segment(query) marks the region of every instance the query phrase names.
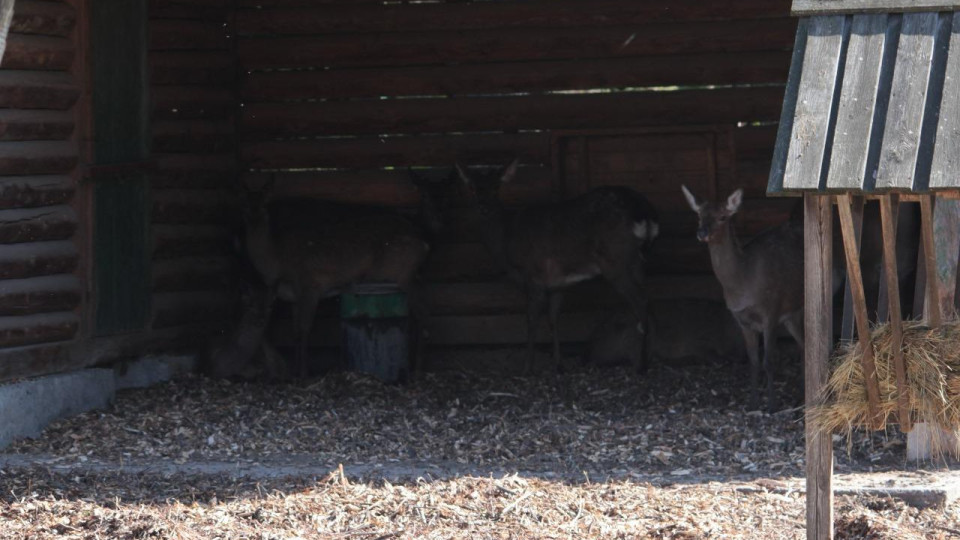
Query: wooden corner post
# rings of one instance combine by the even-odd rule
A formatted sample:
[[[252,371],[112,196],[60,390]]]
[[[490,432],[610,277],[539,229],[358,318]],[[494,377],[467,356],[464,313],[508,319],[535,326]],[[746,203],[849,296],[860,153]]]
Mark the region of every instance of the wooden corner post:
[[[808,405],[814,403],[828,379],[828,364],[832,343],[832,207],[830,195],[806,194],[804,198],[804,279],[805,311],[804,315],[805,335],[804,351],[805,357],[805,400]],[[832,435],[815,429],[808,415],[806,426],[806,466],[807,536],[808,540],[828,540],[833,538],[833,495],[831,483],[833,468]]]

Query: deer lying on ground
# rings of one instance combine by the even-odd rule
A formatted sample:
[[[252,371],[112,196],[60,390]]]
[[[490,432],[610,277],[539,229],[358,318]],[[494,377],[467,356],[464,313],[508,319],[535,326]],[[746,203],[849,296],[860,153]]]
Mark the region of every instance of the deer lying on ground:
[[[307,349],[318,303],[322,298],[335,295],[357,283],[392,283],[407,291],[428,250],[421,231],[407,219],[394,212],[315,201],[299,200],[267,202],[267,189],[247,190],[244,203],[245,245],[248,257],[270,291],[269,303],[276,297],[294,304],[294,327],[297,344],[296,363],[299,376],[305,377],[307,373]]]
[[[499,199],[499,188],[516,176],[518,165],[516,160],[505,169],[492,174],[469,174],[458,163],[457,170],[466,188],[468,207],[479,222],[483,242],[512,278],[521,283],[527,295],[527,372],[532,366],[534,355],[534,339],[538,321],[545,303],[548,304],[549,326],[553,343],[553,360],[557,369],[561,368],[557,319],[563,288],[601,275],[609,281],[628,302],[642,332],[646,319],[646,300],[642,289],[643,271],[642,250],[657,236],[659,227],[654,209],[642,195],[626,187],[601,187],[568,201],[511,211],[504,208]]]
[[[795,223],[789,222],[767,230],[742,245],[734,232],[732,218],[741,206],[743,193],[739,188],[723,203],[698,202],[692,193],[683,185],[682,190],[690,206],[699,216],[698,239],[708,244],[713,270],[722,287],[726,305],[739,324],[743,334],[750,363],[752,392],[750,405],[755,408],[759,401],[759,338],[762,333],[764,346],[763,367],[766,376],[767,402],[770,411],[775,407],[773,373],[777,354],[776,331],[782,323],[803,350],[803,229]]]

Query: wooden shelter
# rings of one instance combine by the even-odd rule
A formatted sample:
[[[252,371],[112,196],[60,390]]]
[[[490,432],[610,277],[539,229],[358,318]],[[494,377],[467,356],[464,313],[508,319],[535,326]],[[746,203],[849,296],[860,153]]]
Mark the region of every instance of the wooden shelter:
[[[405,167],[444,176],[457,160],[473,165],[502,165],[519,155],[523,169],[517,184],[504,193],[509,202],[523,204],[572,196],[599,184],[629,184],[647,195],[662,212],[661,237],[649,265],[651,289],[659,298],[721,298],[705,249],[695,239],[695,218],[683,204],[679,183],[712,197],[744,186],[747,200],[741,232],[749,235],[788,217],[792,202],[765,198],[764,193],[796,25],[786,0],[645,0],[543,0],[403,2],[323,0],[16,0],[7,50],[0,65],[0,380],[65,370],[152,352],[193,350],[232,325],[239,299],[231,240],[236,182],[275,174],[277,194],[407,208],[418,202]],[[421,272],[432,311],[431,347],[512,346],[525,342],[524,299],[461,220],[454,219]],[[564,342],[583,341],[618,298],[603,284],[586,284],[569,294],[560,323]],[[315,345],[328,346],[337,341],[336,305],[321,306]],[[291,339],[281,311],[271,337],[282,343]]]
[[[921,213],[921,261],[918,281],[925,284],[924,316],[930,326],[938,326],[945,313],[953,310],[959,248],[957,199],[960,187],[960,2],[928,0],[793,0],[793,12],[801,16],[768,188],[769,195],[803,195],[805,223],[806,397],[811,404],[827,379],[827,363],[832,351],[832,206],[837,205],[850,289],[844,315],[853,317],[861,343],[871,339],[858,256],[858,247],[864,197],[879,199],[884,240],[884,309],[894,336],[903,336],[896,264],[896,214],[900,201],[919,202]],[[829,434],[819,435],[807,422],[807,464],[808,538],[832,538],[832,442]],[[869,406],[877,429],[878,386],[871,346],[863,346],[861,351]],[[903,432],[911,429],[911,415],[906,404],[906,377],[902,351],[894,357],[900,400],[898,420]]]

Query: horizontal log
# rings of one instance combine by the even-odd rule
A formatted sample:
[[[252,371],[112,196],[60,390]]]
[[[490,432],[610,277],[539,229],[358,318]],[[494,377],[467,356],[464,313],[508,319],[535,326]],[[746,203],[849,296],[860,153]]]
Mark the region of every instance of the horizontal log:
[[[4,69],[0,73],[0,108],[31,109],[48,109],[67,110],[75,104],[80,94],[79,86],[70,74],[63,72],[41,72]]]
[[[190,257],[221,257],[230,256],[233,252],[233,239],[228,228],[219,226],[199,225],[180,225],[156,224],[152,227],[153,235],[153,258],[157,261]]]
[[[43,242],[69,239],[74,233],[78,227],[77,216],[70,206],[54,206],[31,209],[4,210],[0,211],[0,244],[9,244],[31,242]]]
[[[155,156],[157,166],[151,174],[152,186],[156,188],[182,188],[205,189],[224,187],[231,187],[236,185],[236,172],[237,166],[235,153],[227,154],[160,154]]]
[[[432,316],[451,315],[473,315],[526,314],[527,297],[518,285],[504,281],[476,283],[430,283],[422,286],[426,306]],[[656,299],[705,298],[722,301],[722,290],[712,274],[686,276],[652,276],[645,284],[649,297]],[[564,292],[563,307],[565,312],[605,310],[626,306],[626,302],[610,285],[600,278],[571,287]]]
[[[239,212],[236,206],[236,198],[232,192],[220,190],[163,190],[153,190],[152,196],[153,208],[152,213],[153,223],[176,224],[204,224],[227,223],[239,220]]]
[[[323,36],[241,39],[238,48],[241,65],[248,70],[288,68],[340,68],[358,66],[377,67],[412,65],[429,65],[570,59],[590,59],[731,52],[780,51],[791,50],[797,22],[789,18],[758,21],[736,21],[720,24],[708,22],[696,23],[615,26],[596,29],[586,28],[530,30],[514,29],[467,31],[441,29],[430,32],[377,34],[375,39],[336,34]]]
[[[232,292],[203,292],[192,291],[184,292],[154,293],[152,303],[153,312],[151,329],[161,329],[197,323],[204,323],[218,321],[230,321],[234,319],[240,296]]]
[[[765,126],[747,127],[739,129],[733,131],[738,159],[745,160],[765,160],[769,161],[773,155],[773,149],[776,141],[777,125],[763,125]]]
[[[68,176],[15,176],[13,177],[0,177],[0,210],[19,208],[26,208],[66,204],[72,199],[74,191],[74,180]]]
[[[406,170],[361,170],[357,171],[334,171],[263,173],[246,173],[240,179],[249,185],[262,185],[273,178],[272,195],[277,198],[311,198],[336,202],[388,207],[414,207],[419,203],[419,197]],[[551,195],[553,173],[545,168],[522,167],[523,174],[521,182],[511,183],[503,188],[500,195],[507,204],[531,203],[544,200]],[[454,166],[448,165],[432,176],[443,176],[451,173]],[[505,166],[509,161],[493,161]]]
[[[244,107],[242,120],[245,133],[261,138],[359,134],[471,132],[547,129],[559,130],[617,128],[695,124],[733,124],[746,121],[770,121],[779,117],[783,94],[781,87],[757,87],[753,88],[651,92],[630,92],[613,94],[500,97],[440,99],[381,100],[346,102],[270,104],[255,104]]]
[[[10,33],[27,34],[32,34],[67,37],[71,35],[76,23],[76,10],[68,4],[55,2],[32,0],[17,0],[10,28]]]
[[[790,63],[790,53],[785,51],[698,54],[690,55],[581,60],[570,60],[396,68],[387,70],[366,68],[327,70],[252,72],[243,79],[242,97],[246,102],[396,96],[469,95],[611,88],[687,85],[723,85],[785,82]]]
[[[74,144],[70,142],[12,142],[0,143],[0,175],[43,175],[68,173],[74,169],[78,161],[77,151]]]
[[[152,8],[157,8],[162,9],[174,7],[200,7],[205,9],[214,8],[219,8],[223,9],[235,7],[234,0],[151,0],[150,4]]]
[[[72,347],[75,346],[76,342],[60,342],[60,343],[25,346],[0,349],[0,382],[20,378],[50,374],[85,367],[74,362],[70,353]]]
[[[4,245],[0,252],[0,280],[24,279],[32,277],[72,273],[78,268],[79,254],[73,241],[60,241],[42,242]]]
[[[81,298],[81,288],[79,279],[75,275],[65,274],[37,277],[32,278],[0,281],[0,317],[11,316],[31,315],[41,313],[71,311],[79,306]]]
[[[318,7],[276,7],[265,9],[239,10],[236,15],[239,35],[305,35],[362,32],[428,32],[438,28],[462,30],[495,30],[503,28],[564,28],[603,27],[629,24],[638,25],[686,21],[726,21],[731,19],[784,17],[789,15],[789,3],[785,1],[745,0],[729,0],[710,2],[695,0],[673,0],[668,9],[657,3],[614,0],[597,0],[587,3],[576,0],[537,0],[522,2],[503,2],[384,4],[343,4]]]
[[[465,163],[508,163],[515,157],[521,157],[525,162],[550,163],[551,135],[545,133],[460,135],[397,137],[383,138],[377,137],[288,141],[253,142],[241,144],[241,158],[245,167],[253,169],[310,168],[356,168],[367,169],[447,164],[451,166],[459,160]]]
[[[151,84],[155,86],[169,86],[173,85],[188,86],[229,86],[236,78],[236,67],[232,54],[227,51],[151,51],[148,56]]]
[[[233,152],[235,148],[235,126],[233,122],[201,120],[189,120],[185,121],[163,121],[155,122],[152,127],[153,141],[152,150],[158,153],[179,153],[202,154]]]
[[[66,71],[70,69],[73,63],[75,51],[71,40],[63,37],[40,36],[19,34],[10,34],[0,67],[8,69]]]
[[[200,291],[224,290],[236,285],[237,281],[235,270],[236,261],[228,257],[206,256],[157,261],[152,265],[153,292]]]
[[[71,340],[76,334],[79,327],[79,317],[70,311],[66,313],[47,313],[32,315],[0,317],[0,347],[14,347]]]
[[[150,2],[148,7],[149,11],[149,18],[151,21],[163,19],[179,19],[209,21],[218,21],[222,23],[229,23],[232,10],[232,6],[226,7],[171,4],[165,4],[161,5],[156,2]]]
[[[151,20],[149,24],[150,35],[149,44],[150,51],[171,50],[229,50],[233,46],[229,29],[226,25],[227,19],[226,12],[222,21],[212,20],[185,20],[171,19]]]
[[[233,90],[228,87],[170,86],[159,86],[152,89],[151,102],[152,111],[155,120],[196,119],[223,119],[232,118],[237,107]]]
[[[71,110],[0,110],[0,141],[21,141],[64,140],[69,139],[74,130],[74,116]]]

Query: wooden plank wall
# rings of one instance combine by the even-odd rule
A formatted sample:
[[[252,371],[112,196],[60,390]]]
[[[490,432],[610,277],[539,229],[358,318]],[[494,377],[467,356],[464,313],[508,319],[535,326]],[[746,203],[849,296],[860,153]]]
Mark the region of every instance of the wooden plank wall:
[[[230,224],[237,216],[231,205],[236,174],[235,113],[237,107],[233,0],[150,0],[150,37],[148,57],[151,85],[152,149],[157,168],[152,175],[153,225],[153,265],[152,330],[169,332],[180,327],[186,330],[233,319],[237,296],[232,269],[236,263],[230,258],[231,234]]]
[[[556,132],[718,126],[731,130],[736,160],[714,190],[724,196],[741,186],[747,191],[746,216],[740,220],[742,233],[749,235],[787,217],[793,202],[765,200],[764,195],[797,21],[789,17],[790,0],[671,0],[528,0],[405,2],[346,0],[238,0],[236,19],[241,76],[240,159],[246,177],[277,173],[277,189],[283,194],[395,206],[413,206],[417,199],[404,170],[409,165],[441,173],[458,160],[468,164],[502,165],[519,155],[523,165],[517,184],[504,191],[509,202],[525,204],[549,199],[556,190],[551,164]],[[524,341],[524,302],[469,231],[456,224],[434,251],[423,273],[433,314],[431,338],[437,344],[512,344]],[[650,195],[663,212],[663,236],[650,263],[652,288],[659,296],[718,296],[718,288],[711,276],[706,247],[694,242],[695,220],[676,187]],[[572,292],[561,317],[565,340],[580,340],[593,328],[597,313],[616,297],[602,286],[590,284]]]
[[[61,348],[81,332],[82,284],[78,245],[81,233],[78,223],[79,204],[76,196],[79,156],[75,115],[81,93],[78,71],[77,35],[78,9],[73,1],[17,0],[5,56],[0,64],[0,352],[23,355],[34,360],[33,371],[49,369],[46,365],[62,357]],[[0,379],[9,372],[5,359],[0,365]]]

